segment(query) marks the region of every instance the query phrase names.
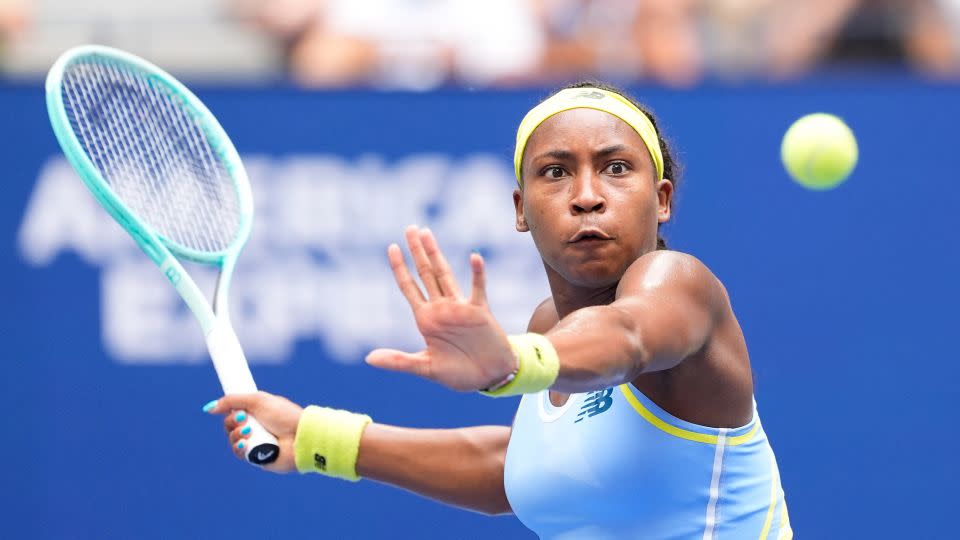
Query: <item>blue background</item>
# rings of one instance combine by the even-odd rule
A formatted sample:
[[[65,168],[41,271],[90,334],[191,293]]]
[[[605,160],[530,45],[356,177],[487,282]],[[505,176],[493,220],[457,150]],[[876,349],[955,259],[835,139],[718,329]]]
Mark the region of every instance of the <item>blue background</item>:
[[[820,78],[789,85],[704,86],[684,93],[642,87],[634,92],[654,108],[686,167],[674,221],[667,232],[673,247],[700,256],[726,284],[750,346],[761,415],[779,460],[793,527],[801,538],[943,538],[953,529],[958,477],[956,411],[960,376],[955,354],[959,259],[954,236],[960,224],[955,128],[960,122],[957,86],[879,76],[840,79]],[[115,364],[101,349],[98,270],[67,254],[44,268],[29,267],[21,258],[15,237],[41,163],[59,152],[47,120],[40,86],[0,86],[0,157],[4,166],[0,226],[4,310],[0,309],[5,354],[0,385],[5,465],[0,473],[0,538],[533,538],[513,516],[492,518],[450,508],[366,480],[356,485],[314,477],[270,475],[243,465],[228,454],[219,422],[201,413],[200,405],[219,394],[214,372],[207,366],[134,367]],[[309,93],[285,88],[199,88],[198,93],[216,113],[242,153],[330,152],[352,157],[375,150],[390,159],[427,151],[454,155],[491,151],[509,161],[516,122],[545,92]],[[286,365],[254,367],[259,385],[303,403],[324,403],[366,412],[383,422],[424,428],[510,422],[516,402],[452,393],[412,378],[330,361],[321,342],[302,343]],[[852,179],[831,192],[808,192],[788,180],[779,162],[779,141],[793,118],[819,110],[842,115],[858,134],[862,159]]]

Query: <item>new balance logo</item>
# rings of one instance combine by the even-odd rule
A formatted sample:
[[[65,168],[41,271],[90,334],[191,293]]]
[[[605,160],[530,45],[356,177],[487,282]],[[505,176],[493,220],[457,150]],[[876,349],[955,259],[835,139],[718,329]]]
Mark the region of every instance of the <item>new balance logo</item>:
[[[611,396],[613,391],[612,387],[607,389],[595,392],[589,395],[583,404],[575,422],[576,423],[604,412],[612,406],[613,400]]]
[[[316,470],[326,471],[326,461],[325,456],[320,455],[315,453],[314,457],[315,465]]]
[[[590,91],[584,91],[578,93],[573,97],[581,98],[579,97],[594,99],[604,99],[606,96],[602,93],[596,90]]]

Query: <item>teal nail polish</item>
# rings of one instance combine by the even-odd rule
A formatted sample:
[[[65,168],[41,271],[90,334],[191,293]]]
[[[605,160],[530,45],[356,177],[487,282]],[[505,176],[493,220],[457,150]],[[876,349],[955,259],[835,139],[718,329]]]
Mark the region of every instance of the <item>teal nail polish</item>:
[[[208,412],[214,408],[217,404],[217,400],[212,400],[206,404],[202,407],[203,412]]]
[[[241,411],[242,412],[237,413],[236,417],[235,418],[237,422],[243,422],[246,418],[246,413]]]
[[[242,450],[244,448],[244,444],[243,441],[240,441],[237,446],[238,448]]]
[[[251,428],[250,426],[246,426],[241,430],[241,434],[244,435],[250,434]]]

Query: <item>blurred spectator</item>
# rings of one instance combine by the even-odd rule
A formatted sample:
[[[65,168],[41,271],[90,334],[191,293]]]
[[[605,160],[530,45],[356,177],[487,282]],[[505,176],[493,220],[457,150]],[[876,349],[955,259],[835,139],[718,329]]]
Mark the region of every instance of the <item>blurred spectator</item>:
[[[700,25],[702,40],[701,46],[711,71],[723,77],[734,77],[753,76],[762,71],[768,62],[770,55],[768,44],[768,28],[778,5],[783,4],[783,0],[703,0],[701,4]]]
[[[827,56],[829,62],[850,64],[905,63],[929,72],[945,72],[950,71],[954,56],[950,31],[937,0],[914,0],[910,2],[887,0],[861,0],[841,27]]]
[[[780,2],[768,28],[771,57],[766,67],[768,72],[775,76],[791,76],[806,72],[819,64],[853,66],[851,65],[907,64],[928,72],[946,73],[957,69],[957,56],[954,44],[956,29],[951,30],[943,16],[944,3],[933,0],[813,0],[802,1]]]
[[[702,42],[698,30],[699,0],[641,0],[640,5],[640,24],[638,31],[640,38],[640,50],[644,59],[646,77],[675,86],[685,86],[695,83],[700,77],[704,69],[704,60],[702,50]]]
[[[238,14],[250,20],[265,30],[285,40],[293,39],[314,22],[318,17],[322,0],[232,0],[233,7]]]
[[[702,69],[702,65],[695,14],[696,0],[538,0],[537,10],[547,42],[536,75],[540,81],[551,82],[591,76],[621,82],[628,82],[647,77],[672,85],[685,86],[696,81]]]
[[[940,76],[953,76],[960,75],[960,0],[924,0],[916,9],[911,25],[910,38],[908,42],[908,51],[914,64],[928,73]]]
[[[797,76],[823,65],[848,68],[857,66],[906,64],[931,73],[955,73],[957,69],[959,24],[959,16],[944,17],[949,10],[957,10],[957,0],[704,0],[703,32],[710,68],[720,76],[785,77]]]
[[[255,17],[266,29],[294,38],[290,48],[290,68],[294,78],[309,86],[342,86],[365,84],[391,88],[424,89],[434,87],[449,80],[468,85],[487,85],[520,77],[534,69],[541,56],[542,34],[530,2],[523,0],[367,0],[285,0],[279,3],[261,2]]]
[[[552,83],[578,77],[593,76],[618,80],[631,80],[639,77],[642,71],[642,60],[639,54],[640,45],[637,29],[639,22],[639,3],[635,0],[608,0],[599,2],[588,0],[536,0],[536,15],[543,30],[545,43],[538,67],[530,76],[536,80]]]
[[[278,58],[283,52],[285,74],[307,87],[367,86],[419,90],[446,84],[474,86],[541,86],[594,76],[622,84],[646,80],[677,87],[691,86],[706,76],[728,79],[796,77],[822,67],[848,69],[868,65],[905,65],[936,76],[960,76],[960,0],[208,0],[0,0],[0,68],[17,75],[40,74],[64,47],[93,40],[141,53],[177,72],[203,76],[270,78],[280,74]]]
[[[10,42],[14,39],[26,29],[29,22],[30,8],[30,0],[0,0],[0,61],[4,58]]]
[[[769,55],[762,67],[771,75],[777,77],[790,76],[809,70],[829,51],[836,39],[836,35],[860,3],[860,0],[809,0],[805,1],[790,0],[779,2],[773,5],[764,32],[764,41]]]

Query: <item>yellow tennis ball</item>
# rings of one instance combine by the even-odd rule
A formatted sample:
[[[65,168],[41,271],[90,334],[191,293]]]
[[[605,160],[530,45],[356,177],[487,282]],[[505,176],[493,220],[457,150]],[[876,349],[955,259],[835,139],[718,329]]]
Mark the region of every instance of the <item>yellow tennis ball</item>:
[[[781,148],[781,155],[785,168],[796,182],[810,189],[821,190],[831,189],[846,180],[856,165],[858,158],[858,146],[852,130],[839,118],[833,115],[824,113],[817,113],[802,117],[793,123],[784,136]]]

